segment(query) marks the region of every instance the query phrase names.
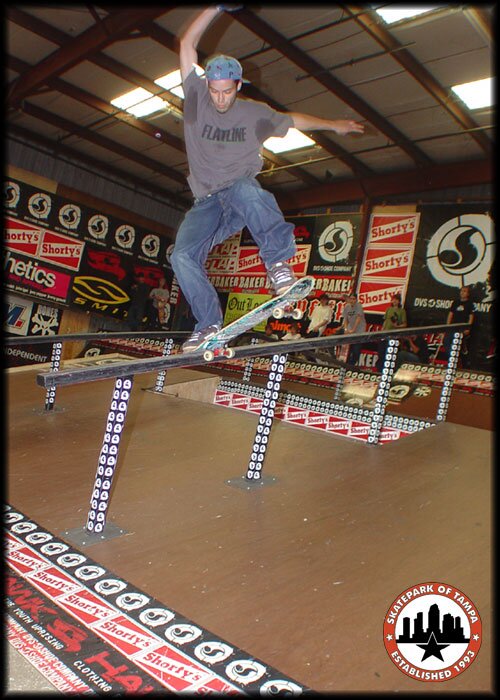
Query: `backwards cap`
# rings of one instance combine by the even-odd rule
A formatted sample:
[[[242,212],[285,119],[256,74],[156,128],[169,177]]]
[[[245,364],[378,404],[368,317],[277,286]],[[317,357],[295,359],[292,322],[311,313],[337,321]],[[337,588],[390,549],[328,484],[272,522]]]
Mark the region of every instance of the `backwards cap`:
[[[237,81],[242,80],[242,76],[243,70],[241,65],[238,60],[232,57],[224,55],[217,55],[209,60],[206,65],[205,70],[206,77],[208,81],[215,80],[224,80],[228,79]]]

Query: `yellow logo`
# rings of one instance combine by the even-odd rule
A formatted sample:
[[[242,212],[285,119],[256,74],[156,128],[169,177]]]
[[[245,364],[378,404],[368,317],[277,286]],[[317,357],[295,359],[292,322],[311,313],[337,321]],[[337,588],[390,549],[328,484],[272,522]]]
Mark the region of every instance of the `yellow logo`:
[[[108,281],[91,276],[80,276],[75,278],[73,285],[73,291],[83,297],[92,301],[110,304],[123,304],[129,301],[130,297],[120,288]]]

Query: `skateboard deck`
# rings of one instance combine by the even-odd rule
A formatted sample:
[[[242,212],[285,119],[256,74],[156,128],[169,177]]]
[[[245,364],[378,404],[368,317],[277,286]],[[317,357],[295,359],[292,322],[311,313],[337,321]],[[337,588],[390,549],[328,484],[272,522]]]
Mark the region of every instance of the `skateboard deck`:
[[[307,297],[314,287],[315,281],[313,277],[304,277],[296,281],[284,294],[273,297],[238,319],[230,323],[209,339],[203,342],[196,350],[204,352],[204,360],[211,361],[217,353],[231,358],[235,352],[230,348],[224,348],[227,343],[253,327],[270,316],[284,311],[295,302],[299,301]]]

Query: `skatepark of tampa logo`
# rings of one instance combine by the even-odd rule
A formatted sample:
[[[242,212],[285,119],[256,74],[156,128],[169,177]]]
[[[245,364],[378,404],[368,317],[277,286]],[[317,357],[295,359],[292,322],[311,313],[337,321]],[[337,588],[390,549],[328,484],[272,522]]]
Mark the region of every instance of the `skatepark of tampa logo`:
[[[458,589],[445,583],[432,582],[415,585],[407,589],[392,603],[385,617],[383,629],[385,647],[392,662],[405,674],[416,680],[426,682],[442,682],[454,678],[470,667],[476,658],[480,648],[482,639],[481,620],[477,609],[469,598]]]

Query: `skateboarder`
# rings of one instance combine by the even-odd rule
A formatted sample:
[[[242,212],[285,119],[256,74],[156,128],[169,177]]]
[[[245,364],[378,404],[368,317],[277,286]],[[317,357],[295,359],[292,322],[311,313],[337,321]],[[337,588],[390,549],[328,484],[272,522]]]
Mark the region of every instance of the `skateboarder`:
[[[171,263],[179,284],[196,320],[193,334],[183,345],[183,352],[194,350],[220,329],[223,316],[218,296],[205,271],[205,262],[211,248],[227,239],[246,225],[257,245],[276,295],[282,293],[294,283],[296,277],[287,261],[294,256],[296,249],[292,224],[286,222],[273,195],[262,188],[256,177],[262,167],[261,146],[271,136],[284,137],[290,127],[306,130],[330,130],[342,135],[363,132],[364,127],[355,121],[322,119],[298,113],[281,113],[261,102],[239,99],[237,94],[242,86],[242,67],[234,57],[218,55],[210,59],[205,66],[205,76],[199,77],[194,69],[198,59],[197,46],[206,29],[223,10],[234,11],[238,6],[206,7],[194,17],[180,38],[180,66],[185,96],[184,113],[184,129],[189,168],[188,182],[194,195],[194,205],[187,213],[178,230]]]

